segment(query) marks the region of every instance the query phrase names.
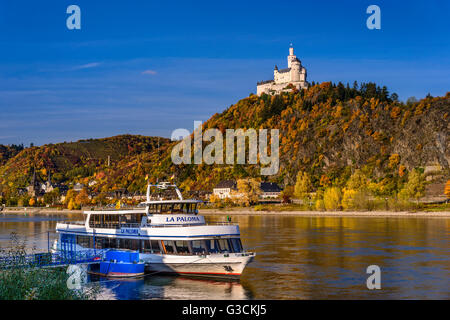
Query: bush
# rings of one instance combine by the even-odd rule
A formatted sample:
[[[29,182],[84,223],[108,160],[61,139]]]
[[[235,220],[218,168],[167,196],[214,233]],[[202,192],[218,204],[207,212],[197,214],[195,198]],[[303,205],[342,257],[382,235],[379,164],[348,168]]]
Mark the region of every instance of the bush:
[[[373,210],[373,204],[369,201],[368,196],[366,192],[362,190],[344,189],[344,192],[342,198],[342,206],[344,210]]]
[[[316,210],[320,211],[324,211],[325,209],[324,200],[322,199],[317,199],[315,203],[315,206]]]

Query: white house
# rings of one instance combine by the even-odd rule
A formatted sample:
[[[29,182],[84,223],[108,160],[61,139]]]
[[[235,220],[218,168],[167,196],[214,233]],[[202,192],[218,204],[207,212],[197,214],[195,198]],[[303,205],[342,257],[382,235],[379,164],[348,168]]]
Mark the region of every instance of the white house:
[[[221,199],[230,198],[232,197],[231,194],[232,191],[237,191],[237,185],[236,181],[232,180],[224,180],[220,182],[213,189],[213,194],[217,196]]]

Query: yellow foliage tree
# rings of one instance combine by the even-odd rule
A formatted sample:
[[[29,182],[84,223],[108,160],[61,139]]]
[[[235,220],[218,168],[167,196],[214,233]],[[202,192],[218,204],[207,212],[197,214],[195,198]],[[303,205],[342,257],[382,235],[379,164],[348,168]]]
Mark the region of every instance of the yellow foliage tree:
[[[261,192],[260,185],[260,181],[256,179],[252,178],[246,179],[239,179],[237,182],[238,193],[240,193],[240,197],[237,197],[239,203],[246,206],[249,206],[258,202]]]
[[[332,188],[327,188],[324,193],[324,198],[323,200],[325,209],[328,211],[334,211],[339,209],[341,204],[341,202],[342,194],[340,189],[336,187],[330,187]]]
[[[31,206],[34,206],[36,204],[36,200],[34,198],[30,198],[29,203],[28,202],[29,206],[33,207]]]
[[[308,196],[309,194],[312,190],[312,185],[311,180],[309,176],[306,172],[299,171],[297,175],[296,182],[294,189],[294,196],[299,199],[306,200],[308,200]]]
[[[75,202],[78,206],[87,205],[90,203],[89,195],[86,188],[85,188],[80,191],[80,192],[75,198]]]
[[[450,180],[448,180],[445,186],[444,192],[448,199],[449,197],[450,199]]]
[[[67,207],[69,210],[73,210],[75,206],[75,203],[73,198],[71,199],[70,200]]]

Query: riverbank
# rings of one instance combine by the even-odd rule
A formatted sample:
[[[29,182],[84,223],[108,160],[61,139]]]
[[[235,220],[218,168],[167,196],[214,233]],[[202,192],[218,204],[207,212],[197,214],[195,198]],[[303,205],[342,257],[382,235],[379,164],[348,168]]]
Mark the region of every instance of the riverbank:
[[[302,211],[298,210],[286,211],[281,210],[279,211],[270,210],[264,211],[256,211],[251,208],[237,208],[214,209],[200,209],[198,213],[205,215],[273,215],[296,216],[342,216],[381,217],[385,216],[402,217],[450,217],[450,211],[379,211]],[[22,215],[26,214],[63,215],[82,214],[84,210],[71,210],[65,209],[61,210],[52,208],[31,208],[5,208],[0,214],[18,214]]]
[[[82,210],[70,210],[66,209],[48,208],[37,208],[29,207],[23,208],[11,207],[7,207],[0,211],[0,215],[4,213],[5,214],[22,214],[20,215],[27,214],[59,214],[57,215],[64,214],[80,214],[84,211]]]
[[[233,209],[229,210],[225,209],[201,209],[199,214],[210,215],[273,215],[296,216],[325,216],[340,217],[344,216],[363,217],[419,217],[450,217],[450,211],[431,212],[419,211],[415,212],[411,211],[255,211],[251,209],[240,208],[238,209]]]

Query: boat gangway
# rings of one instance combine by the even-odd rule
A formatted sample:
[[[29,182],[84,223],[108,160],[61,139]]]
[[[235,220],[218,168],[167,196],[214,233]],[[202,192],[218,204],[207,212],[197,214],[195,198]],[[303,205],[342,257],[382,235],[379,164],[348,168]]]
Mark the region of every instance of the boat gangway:
[[[47,252],[30,254],[16,255],[6,255],[0,256],[0,269],[23,268],[40,268],[61,267],[78,264],[89,264],[100,263],[103,255],[101,251],[97,250],[85,250],[83,251],[65,251]]]

